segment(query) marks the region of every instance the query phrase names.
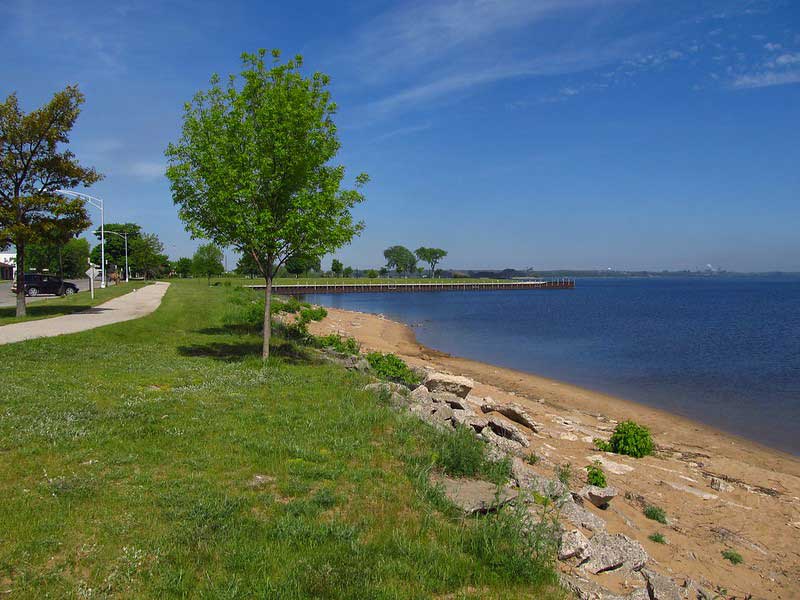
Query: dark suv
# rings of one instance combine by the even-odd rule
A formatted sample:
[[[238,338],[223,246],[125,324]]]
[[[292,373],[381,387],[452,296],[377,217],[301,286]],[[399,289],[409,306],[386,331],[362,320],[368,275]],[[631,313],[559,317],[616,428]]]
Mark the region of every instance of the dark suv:
[[[78,287],[57,277],[45,274],[31,273],[26,273],[24,277],[25,292],[27,296],[37,296],[41,294],[71,295],[79,291]],[[16,294],[17,290],[16,280],[12,285],[11,292]]]

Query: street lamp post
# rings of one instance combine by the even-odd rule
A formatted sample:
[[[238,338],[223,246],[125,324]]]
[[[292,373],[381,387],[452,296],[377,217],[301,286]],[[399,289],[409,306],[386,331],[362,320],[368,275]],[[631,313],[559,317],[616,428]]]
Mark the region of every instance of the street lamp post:
[[[101,216],[101,289],[106,287],[105,249],[104,226],[104,203],[102,199],[97,198],[81,193],[68,190],[58,189],[56,192],[77,197],[87,202],[100,210]]]
[[[129,233],[125,232],[121,233],[113,231],[110,231],[107,233],[123,237],[125,245],[125,279],[126,283],[129,282],[129,277],[128,254],[128,237]],[[96,234],[96,230],[94,233]]]

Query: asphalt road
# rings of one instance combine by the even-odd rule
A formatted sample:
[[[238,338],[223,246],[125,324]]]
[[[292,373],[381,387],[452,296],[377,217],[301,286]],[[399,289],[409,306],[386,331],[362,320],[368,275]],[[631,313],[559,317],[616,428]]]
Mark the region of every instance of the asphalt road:
[[[11,282],[0,283],[0,307],[12,306],[16,306],[16,296],[10,293],[11,287]],[[87,291],[89,284],[88,279],[81,279],[77,280],[65,280],[76,285],[79,289],[79,291]],[[26,302],[35,302],[40,299],[53,298],[53,295],[42,295],[37,297],[28,297]],[[99,281],[95,284],[99,286]]]

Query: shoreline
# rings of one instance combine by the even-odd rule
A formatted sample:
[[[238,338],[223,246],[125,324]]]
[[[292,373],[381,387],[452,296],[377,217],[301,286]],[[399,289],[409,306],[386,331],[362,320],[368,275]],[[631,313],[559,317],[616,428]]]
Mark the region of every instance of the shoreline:
[[[408,359],[409,364],[416,366],[433,363],[445,366],[451,370],[483,382],[489,379],[493,385],[523,396],[536,394],[555,396],[558,403],[553,407],[564,409],[575,409],[587,413],[599,413],[618,420],[631,418],[649,427],[656,438],[666,422],[705,437],[710,436],[718,445],[710,448],[720,448],[735,446],[737,452],[745,451],[764,459],[768,455],[774,455],[773,460],[788,463],[790,473],[800,478],[800,457],[788,452],[713,426],[692,418],[650,405],[541,375],[450,354],[421,344],[417,339],[412,326],[378,314],[337,308],[326,307],[329,313],[377,318],[386,325],[382,334],[382,344],[376,340],[359,341],[371,349],[394,353]],[[359,339],[358,332],[349,331],[347,335]],[[697,447],[709,448],[706,443]]]
[[[605,521],[609,533],[623,533],[640,542],[653,560],[676,580],[698,581],[709,590],[720,584],[732,595],[777,599],[796,598],[796,582],[800,580],[800,458],[663,410],[533,374],[446,354],[420,344],[411,327],[380,315],[327,307],[328,317],[308,327],[314,335],[337,334],[359,340],[362,351],[393,352],[413,367],[466,376],[475,382],[471,397],[521,405],[541,426],[531,435],[529,452],[536,454],[536,470],[549,477],[559,465],[570,464],[576,487],[586,484],[586,466],[600,459],[609,482],[620,493],[609,510],[597,512]],[[597,451],[593,442],[597,436],[607,440],[617,422],[630,419],[650,428],[657,451],[651,456],[638,459]],[[668,524],[662,525],[646,518],[642,510],[649,505],[661,507],[668,516]],[[723,550],[734,550],[744,557],[744,565],[734,566],[720,556]],[[629,582],[605,578],[603,584],[624,596]],[[668,542],[656,544],[649,536],[655,532],[663,532]]]

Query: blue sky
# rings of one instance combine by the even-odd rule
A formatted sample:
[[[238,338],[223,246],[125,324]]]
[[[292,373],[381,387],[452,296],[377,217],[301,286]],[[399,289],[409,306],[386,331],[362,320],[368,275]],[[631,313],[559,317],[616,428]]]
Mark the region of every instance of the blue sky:
[[[303,54],[308,68],[331,74],[343,147],[340,158],[352,176],[363,170],[373,178],[358,214],[368,229],[337,257],[354,266],[380,266],[383,248],[393,244],[442,246],[451,252],[444,266],[467,268],[498,267],[682,269],[712,265],[733,270],[800,270],[800,4],[792,1],[490,0],[307,2],[123,2],[4,0],[0,5],[0,96],[17,91],[26,110],[37,106],[65,84],[78,83],[88,99],[71,141],[77,156],[107,176],[90,191],[106,200],[108,221],[135,221],[159,235],[172,257],[190,254],[196,246],[178,221],[165,177],[163,150],[179,133],[183,103],[207,84],[211,73],[238,73],[240,52],[277,47],[287,55]]]

